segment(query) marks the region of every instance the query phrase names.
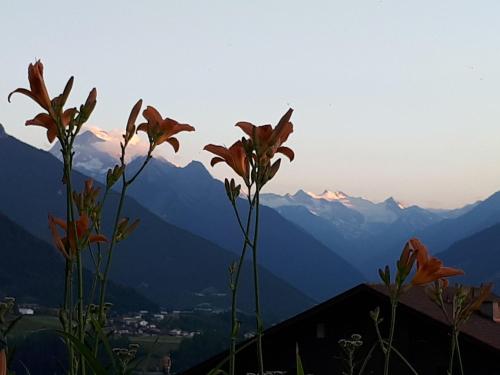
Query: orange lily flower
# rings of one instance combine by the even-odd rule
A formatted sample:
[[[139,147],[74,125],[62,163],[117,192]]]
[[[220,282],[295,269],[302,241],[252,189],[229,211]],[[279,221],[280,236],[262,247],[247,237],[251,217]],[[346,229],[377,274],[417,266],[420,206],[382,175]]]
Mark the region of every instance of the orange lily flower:
[[[449,267],[443,267],[443,262],[437,258],[430,256],[426,247],[416,238],[412,238],[409,242],[412,251],[416,252],[417,260],[417,270],[412,280],[412,285],[424,285],[444,278],[465,274],[462,270]]]
[[[53,118],[48,114],[46,113],[40,113],[30,120],[26,121],[25,125],[34,125],[43,127],[47,129],[47,138],[50,143],[54,141],[58,134],[57,124]],[[67,127],[73,119],[77,112],[76,108],[71,108],[64,111],[61,117],[61,121],[64,127]]]
[[[10,93],[8,97],[9,103],[11,96],[15,93],[20,93],[29,97],[39,104],[48,113],[40,113],[30,120],[26,121],[25,125],[32,125],[44,127],[47,131],[47,139],[51,144],[58,135],[58,128],[56,119],[60,119],[60,122],[64,128],[68,126],[78,112],[77,108],[71,108],[63,111],[63,107],[72,89],[74,79],[71,76],[64,89],[62,94],[51,100],[46,87],[43,75],[43,63],[39,60],[28,66],[28,78],[30,85],[30,89],[19,88]],[[82,107],[82,111],[87,119],[95,106],[97,93],[94,88],[90,93],[86,103]]]
[[[147,122],[141,124],[137,127],[137,131],[143,131],[147,133],[150,140],[155,146],[165,142],[171,144],[176,153],[179,149],[179,142],[173,135],[183,131],[193,131],[196,129],[188,124],[181,124],[174,120],[169,118],[163,119],[160,113],[152,106],[148,106],[143,112],[143,116],[146,118]]]
[[[262,165],[264,165],[277,153],[281,153],[288,157],[291,162],[294,158],[294,152],[289,148],[282,145],[293,131],[293,124],[289,121],[294,110],[290,108],[280,120],[274,129],[270,124],[266,125],[256,126],[248,122],[239,122],[235,125],[242,129],[251,139],[256,151],[258,158]]]
[[[8,101],[10,102],[10,97],[15,93],[20,93],[25,95],[29,97],[39,104],[43,108],[50,114],[53,114],[52,104],[44,81],[43,72],[44,67],[41,61],[37,60],[34,64],[30,64],[28,68],[28,78],[30,86],[30,90],[23,88],[19,88],[10,93],[8,97]]]
[[[70,223],[70,227],[68,232],[67,223],[65,220],[49,215],[49,225],[56,248],[62,253],[65,258],[70,259],[76,254],[77,248],[77,240],[81,241],[85,239],[86,243],[107,242],[107,238],[103,235],[99,234],[95,235],[89,235],[90,231],[89,226],[89,217],[84,213],[75,223]],[[57,228],[58,225],[66,234],[66,237],[61,237]],[[75,225],[76,227],[76,237],[75,234]],[[88,238],[84,237],[88,236]]]
[[[205,146],[204,150],[208,151],[218,156],[211,159],[211,167],[220,162],[224,162],[234,170],[238,175],[242,177],[247,185],[250,185],[249,178],[249,172],[250,170],[249,161],[242,142],[243,141],[239,140],[228,148],[222,146],[211,144]]]

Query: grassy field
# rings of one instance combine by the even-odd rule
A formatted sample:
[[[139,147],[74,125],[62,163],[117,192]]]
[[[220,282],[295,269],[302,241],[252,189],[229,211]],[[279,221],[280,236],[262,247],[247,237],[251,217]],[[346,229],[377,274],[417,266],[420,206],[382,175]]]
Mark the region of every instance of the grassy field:
[[[36,315],[32,316],[24,316],[16,325],[12,331],[12,337],[21,337],[26,336],[34,332],[42,330],[53,330],[60,329],[60,325],[59,318],[54,316],[39,316]]]
[[[162,357],[176,350],[179,346],[182,340],[189,340],[189,338],[178,337],[163,335],[161,336],[132,336],[127,339],[132,343],[139,344],[141,356],[144,359],[149,356],[149,361],[144,360],[139,367],[143,370],[153,370],[159,368]],[[60,329],[60,325],[58,317],[52,316],[35,315],[33,316],[24,316],[15,326],[11,333],[11,339],[22,341],[32,334],[36,332],[47,330],[51,331]]]
[[[155,349],[156,353],[156,349],[160,348],[163,352],[167,350],[171,351],[176,350],[183,339],[182,337],[178,337],[170,336],[164,335],[166,336],[157,336],[159,337],[151,336],[135,336],[129,338],[132,343],[136,343],[140,345],[146,349]]]
[[[143,362],[140,368],[144,370],[151,370],[158,369],[162,357],[174,351],[178,348],[182,340],[186,340],[187,338],[170,336],[165,335],[156,337],[152,336],[143,336],[131,337],[129,338],[130,342],[135,343],[140,345],[141,349],[145,356],[149,356],[149,360]]]

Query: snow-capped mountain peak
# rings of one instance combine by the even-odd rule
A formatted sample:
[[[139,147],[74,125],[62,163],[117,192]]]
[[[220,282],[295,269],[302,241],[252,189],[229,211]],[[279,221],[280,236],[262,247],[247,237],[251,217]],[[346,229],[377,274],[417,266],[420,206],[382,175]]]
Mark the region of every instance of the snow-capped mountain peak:
[[[352,215],[361,215],[365,223],[391,223],[397,220],[401,212],[405,210],[405,206],[391,197],[381,203],[376,203],[364,198],[351,196],[341,191],[335,191],[325,190],[320,194],[299,190],[296,194],[292,195],[288,194],[281,196],[276,195],[264,197],[263,200],[264,204],[274,207],[278,207],[288,205],[301,205],[307,207],[310,212],[316,215],[322,215],[326,217],[332,217],[337,216],[341,211],[344,216],[351,210]]]
[[[393,208],[397,210],[403,210],[407,208],[404,204],[396,200],[392,197],[391,197],[382,202],[389,208]]]
[[[334,192],[328,190],[324,190],[322,194],[316,194],[312,192],[307,192],[307,194],[316,199],[323,199],[329,201],[343,200],[348,199],[347,195],[340,191]]]
[[[86,174],[98,179],[102,177],[110,167],[111,168],[119,162],[120,150],[120,143],[123,139],[121,130],[114,130],[106,131],[97,127],[88,127],[87,130],[80,134],[76,139],[74,144],[75,158],[75,168]],[[138,137],[134,135],[127,148],[126,161],[129,162],[138,156],[145,155],[148,149],[148,143],[142,140]],[[61,160],[60,147],[57,142],[49,151]]]
[[[109,134],[107,131],[100,129],[96,127],[93,127],[83,134],[88,133],[90,133],[94,135],[96,137],[103,141],[113,141],[113,137],[109,135]]]

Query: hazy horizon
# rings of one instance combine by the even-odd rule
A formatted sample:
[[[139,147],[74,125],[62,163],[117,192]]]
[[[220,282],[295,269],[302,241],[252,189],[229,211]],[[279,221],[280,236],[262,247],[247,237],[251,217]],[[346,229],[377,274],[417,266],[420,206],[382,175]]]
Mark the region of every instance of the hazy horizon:
[[[210,154],[201,150],[206,143],[229,144],[242,135],[233,125],[242,119],[258,124],[275,123],[290,106],[294,109],[293,121],[296,129],[287,143],[296,151],[296,161],[282,163],[282,170],[266,191],[282,194],[303,190],[320,193],[324,190],[339,191],[377,201],[393,196],[404,203],[436,208],[454,208],[483,199],[500,189],[500,107],[497,102],[500,89],[500,50],[498,46],[500,3],[494,1],[478,4],[462,1],[412,2],[367,0],[356,3],[320,1],[313,4],[296,1],[256,2],[252,3],[219,1],[205,3],[186,1],[135,3],[87,1],[84,7],[59,1],[30,4],[12,2],[4,4],[0,15],[3,52],[0,61],[4,67],[0,87],[0,118],[8,133],[34,146],[48,149],[43,129],[24,127],[24,122],[39,112],[35,104],[24,97],[14,96],[11,105],[6,100],[8,93],[18,87],[27,87],[26,67],[38,57],[44,62],[46,79],[51,96],[58,95],[70,75],[76,76],[70,105],[80,104],[94,85],[98,90],[98,105],[88,124],[110,131],[123,128],[132,105],[140,98],[159,109],[162,114],[197,127],[196,133],[180,135],[181,149],[177,156],[165,145],[161,154],[181,166],[194,159],[202,161],[214,176],[222,178],[230,173],[226,167],[209,168]]]

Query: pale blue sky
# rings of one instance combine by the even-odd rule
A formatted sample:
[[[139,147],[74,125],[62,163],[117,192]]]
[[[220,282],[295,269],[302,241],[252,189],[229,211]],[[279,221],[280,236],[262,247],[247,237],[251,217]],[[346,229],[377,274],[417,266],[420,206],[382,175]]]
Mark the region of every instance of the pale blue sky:
[[[165,115],[196,126],[197,133],[181,135],[181,152],[173,159],[182,165],[192,159],[208,161],[211,155],[201,150],[205,143],[232,143],[241,133],[232,125],[240,119],[260,124],[277,121],[290,105],[295,109],[293,119],[296,130],[289,143],[296,151],[296,162],[285,164],[269,190],[281,193],[303,189],[318,192],[328,188],[381,201],[391,195],[404,202],[436,207],[452,207],[483,198],[500,189],[500,1],[490,1],[354,1],[164,1],[4,1],[0,6],[0,31],[1,35],[0,120],[10,134],[39,147],[47,148],[43,130],[24,127],[23,122],[38,111],[33,103],[18,95],[9,105],[5,98],[12,89],[27,86],[26,67],[36,58],[42,58],[46,68],[46,78],[52,95],[59,93],[68,77],[75,74],[74,105],[82,101],[93,86],[98,88],[98,106],[89,124],[106,129],[122,127],[134,102],[141,97]],[[214,172],[219,178],[230,172],[223,167],[217,167]],[[163,151],[170,159],[173,153],[165,147]]]

